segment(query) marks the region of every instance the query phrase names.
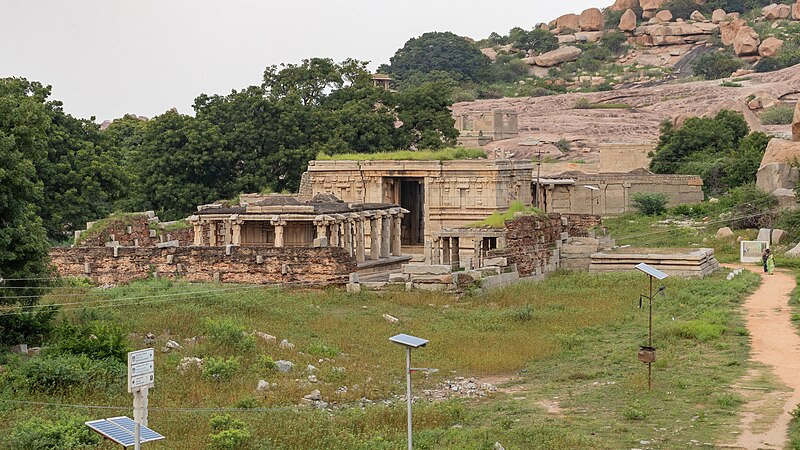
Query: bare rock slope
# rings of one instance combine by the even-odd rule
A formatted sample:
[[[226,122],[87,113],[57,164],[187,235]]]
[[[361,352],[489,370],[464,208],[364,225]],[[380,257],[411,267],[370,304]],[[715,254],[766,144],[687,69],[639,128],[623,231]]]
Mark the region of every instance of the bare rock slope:
[[[680,121],[688,117],[710,115],[723,108],[751,112],[753,99],[767,97],[775,99],[780,103],[794,104],[800,94],[800,65],[775,72],[749,75],[745,80],[736,80],[742,87],[726,87],[721,85],[722,80],[710,81],[655,83],[648,85],[634,85],[604,92],[588,93],[574,93],[541,97],[505,98],[458,103],[453,106],[454,114],[501,109],[514,109],[518,114],[520,137],[513,140],[491,142],[486,149],[514,147],[526,139],[534,139],[549,144],[564,139],[571,142],[573,149],[584,149],[582,153],[591,157],[602,142],[648,142],[657,140],[661,123],[666,119]],[[617,104],[618,108],[610,109],[599,107],[588,109],[575,109],[576,102],[583,97],[593,105]],[[766,131],[781,134],[790,132],[790,126],[767,127]],[[752,128],[761,128],[757,121],[753,122],[757,109],[749,119]]]

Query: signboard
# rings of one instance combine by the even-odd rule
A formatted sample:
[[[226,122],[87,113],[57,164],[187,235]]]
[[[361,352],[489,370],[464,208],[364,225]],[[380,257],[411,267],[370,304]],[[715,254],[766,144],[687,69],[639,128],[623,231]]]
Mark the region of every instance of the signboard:
[[[128,392],[135,392],[144,388],[148,388],[154,386],[154,348],[128,352]]]
[[[762,254],[765,249],[769,248],[769,243],[764,241],[741,241],[740,254],[740,261],[743,263],[762,263]]]

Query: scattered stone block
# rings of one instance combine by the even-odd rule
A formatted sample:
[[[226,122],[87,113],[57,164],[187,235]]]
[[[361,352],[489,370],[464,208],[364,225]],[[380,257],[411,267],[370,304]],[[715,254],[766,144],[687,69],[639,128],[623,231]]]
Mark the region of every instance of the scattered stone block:
[[[285,339],[283,339],[280,343],[278,348],[290,350],[295,348],[295,345],[287,340]]]
[[[800,258],[800,244],[798,244],[798,245],[791,249],[786,252],[785,255],[791,257],[796,258]]]
[[[321,237],[319,238],[315,238],[313,242],[313,246],[316,248],[323,247],[328,247],[328,241],[327,237]]]
[[[786,231],[779,229],[772,229],[771,240],[772,238],[771,243],[773,244],[777,244],[781,243],[781,242],[786,235]]]
[[[732,230],[728,227],[721,227],[717,232],[715,236],[715,238],[719,240],[721,239],[725,239],[733,236],[734,234]]]
[[[756,239],[758,241],[769,242],[771,237],[771,234],[770,229],[765,228],[761,228]]]
[[[277,337],[260,331],[254,331],[253,334],[263,341],[267,343],[276,343],[277,341]]]
[[[488,258],[484,260],[484,265],[487,266],[491,266],[504,267],[508,265],[507,258],[505,257],[497,257],[493,258]]]
[[[263,264],[264,260],[263,256],[261,255],[257,255],[256,258],[256,263],[259,264]]]
[[[270,386],[270,383],[265,380],[259,380],[256,387],[256,391],[259,392],[263,392],[269,390]]]
[[[426,275],[447,274],[451,272],[450,266],[446,265],[413,265],[409,264],[402,267],[403,274],[418,275]]]
[[[11,347],[10,350],[12,353],[19,354],[27,355],[29,350],[27,344],[18,344]]]
[[[401,273],[393,273],[389,275],[389,282],[396,283],[404,283],[408,281],[409,279],[408,275]]]
[[[397,318],[388,314],[383,314],[382,317],[388,322],[392,324],[399,324],[400,322],[401,321]]]
[[[292,371],[294,367],[294,365],[291,361],[283,360],[279,360],[275,362],[276,370],[283,373],[287,373]]]

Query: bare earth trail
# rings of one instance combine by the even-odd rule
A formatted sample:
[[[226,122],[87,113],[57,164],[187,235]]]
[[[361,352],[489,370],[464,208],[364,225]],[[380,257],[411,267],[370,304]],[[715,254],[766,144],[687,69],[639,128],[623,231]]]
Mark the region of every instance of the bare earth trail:
[[[740,432],[735,443],[721,446],[729,448],[756,449],[781,449],[786,446],[788,425],[791,419],[791,413],[800,401],[800,336],[791,321],[791,309],[788,304],[791,292],[795,287],[795,276],[790,273],[777,271],[773,276],[763,274],[761,286],[744,302],[746,323],[751,339],[751,359],[769,369],[778,381],[787,387],[788,391],[763,394],[758,398],[750,398],[741,417]],[[746,383],[752,376],[752,372],[741,381]],[[750,270],[758,270],[752,267],[745,267]]]

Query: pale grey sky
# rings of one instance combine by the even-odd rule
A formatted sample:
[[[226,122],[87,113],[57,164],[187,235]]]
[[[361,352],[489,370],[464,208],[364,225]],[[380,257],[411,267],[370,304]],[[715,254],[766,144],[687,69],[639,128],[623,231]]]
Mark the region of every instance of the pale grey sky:
[[[329,57],[339,61],[348,57],[370,61],[373,69],[385,62],[409,39],[428,31],[449,31],[479,39],[494,31],[504,33],[514,26],[528,28],[568,12],[580,13],[584,8],[608,6],[612,0],[510,1],[440,0],[373,1],[359,0],[291,0],[287,1],[255,0],[29,0],[6,2],[0,20],[0,77],[19,76],[53,85],[53,98],[62,100],[66,111],[78,117],[96,116],[98,121],[118,117],[128,112],[151,117],[175,106],[181,113],[192,113],[191,104],[199,93],[222,94],[260,82],[265,67],[272,64],[295,63],[309,57]]]

